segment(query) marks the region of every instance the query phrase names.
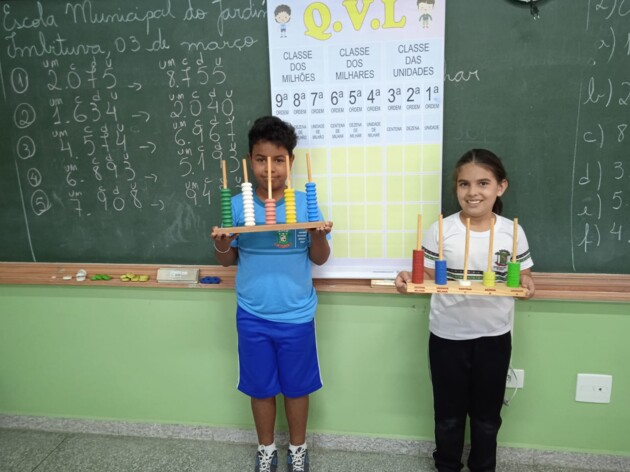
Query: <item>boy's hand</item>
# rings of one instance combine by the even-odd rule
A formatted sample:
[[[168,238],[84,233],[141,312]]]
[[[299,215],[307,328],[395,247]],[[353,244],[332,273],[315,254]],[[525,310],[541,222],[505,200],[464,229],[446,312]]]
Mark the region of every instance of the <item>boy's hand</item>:
[[[218,226],[214,226],[211,233],[210,237],[214,240],[215,247],[218,251],[222,252],[223,251],[227,251],[231,245],[231,243],[239,234],[231,234],[219,233],[216,231],[220,228]]]
[[[312,235],[317,234],[326,235],[330,233],[332,229],[333,225],[333,221],[325,221],[323,226],[322,226],[315,228],[309,229],[309,231]]]
[[[333,224],[331,221],[325,221],[322,226],[312,228],[308,230],[311,240],[311,245],[309,251],[309,258],[315,265],[322,265],[327,261],[330,255],[330,246],[326,237],[326,235],[331,232]]]

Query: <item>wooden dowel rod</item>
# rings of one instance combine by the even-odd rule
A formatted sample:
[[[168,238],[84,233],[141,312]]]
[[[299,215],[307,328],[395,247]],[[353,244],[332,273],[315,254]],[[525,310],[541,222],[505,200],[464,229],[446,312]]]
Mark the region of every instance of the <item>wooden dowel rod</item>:
[[[422,248],[422,217],[420,213],[418,216],[418,221],[417,226],[418,224],[417,231],[417,249],[419,252]]]
[[[443,216],[441,213],[439,216],[439,238],[438,236],[439,242],[438,240],[439,246],[439,260],[443,260]]]
[[[226,163],[225,160],[222,160],[222,174],[224,190],[228,188],[227,183],[226,167]]]
[[[518,235],[518,218],[514,218],[513,237],[512,263],[516,262],[517,243]]]
[[[492,272],[493,266],[492,268],[493,252],[493,244],[494,234],[495,218],[492,218],[491,223],[490,230],[489,245],[488,262],[488,266],[487,270],[488,272]]]
[[[268,199],[272,199],[272,189],[271,168],[271,157],[267,155],[267,159],[268,181]]]
[[[307,152],[306,154],[307,170],[308,178],[308,182],[312,182],[311,164],[310,159],[310,153]]]
[[[247,163],[247,159],[245,158],[242,159],[243,164],[244,180],[244,182],[248,183],[248,176]]]
[[[465,252],[464,271],[463,280],[465,281],[467,280],[468,264],[469,251],[470,233],[470,218],[466,218],[466,231]]]
[[[287,154],[285,162],[286,163],[287,181],[287,186],[290,190],[292,188],[291,183],[291,171],[290,162],[290,158]]]

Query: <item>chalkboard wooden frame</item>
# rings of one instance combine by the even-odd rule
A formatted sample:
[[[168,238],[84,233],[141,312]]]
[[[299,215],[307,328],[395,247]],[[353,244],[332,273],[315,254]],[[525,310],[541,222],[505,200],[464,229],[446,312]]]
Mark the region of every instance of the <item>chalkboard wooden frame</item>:
[[[0,262],[0,285],[38,285],[100,287],[112,287],[233,290],[236,271],[236,267],[206,266],[181,266],[145,264],[64,264],[42,263],[12,263]],[[630,275],[580,274],[545,273],[532,273],[536,284],[535,300],[573,300],[630,302]],[[388,286],[371,286],[370,279],[315,279],[314,284],[317,292],[330,292],[386,294],[397,294],[395,288]],[[199,277],[216,276],[222,280],[220,284],[195,284],[159,283],[156,279],[158,269],[166,267],[178,267],[199,268]],[[150,275],[150,280],[146,282],[123,282],[119,276],[129,273]],[[95,274],[107,274],[113,276],[111,281],[90,281],[89,277]],[[88,279],[82,282],[76,281],[75,275],[81,268],[87,271]],[[72,280],[63,280],[64,275],[72,275]]]

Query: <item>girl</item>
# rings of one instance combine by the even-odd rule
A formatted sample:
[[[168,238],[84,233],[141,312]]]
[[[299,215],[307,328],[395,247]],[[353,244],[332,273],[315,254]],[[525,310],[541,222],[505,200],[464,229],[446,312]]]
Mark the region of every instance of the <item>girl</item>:
[[[459,471],[463,468],[462,459],[466,420],[470,416],[471,449],[467,464],[471,472],[494,471],[496,467],[497,436],[502,421],[500,416],[511,353],[511,334],[514,312],[514,300],[510,297],[439,294],[431,297],[430,318],[429,360],[433,387],[436,449],[433,454],[437,470],[441,472]],[[463,277],[466,230],[465,223],[469,217],[471,230],[468,269],[469,279],[481,279],[487,267],[490,226],[494,223],[494,251],[500,256],[495,259],[493,270],[497,281],[505,282],[507,275],[507,261],[511,260],[513,243],[513,222],[499,215],[502,209],[501,197],[508,187],[506,172],[499,158],[488,150],[474,149],[464,154],[457,163],[454,174],[454,185],[461,211],[443,219],[443,253],[447,263],[447,275],[451,280]],[[529,298],[534,294],[535,288],[530,269],[533,265],[524,231],[518,227],[516,260],[521,266],[520,283],[529,290]],[[438,224],[434,223],[429,230],[429,236],[425,241],[425,275],[434,280],[435,264],[439,254]],[[412,281],[410,272],[400,272],[395,282],[398,291],[406,294],[406,283]]]

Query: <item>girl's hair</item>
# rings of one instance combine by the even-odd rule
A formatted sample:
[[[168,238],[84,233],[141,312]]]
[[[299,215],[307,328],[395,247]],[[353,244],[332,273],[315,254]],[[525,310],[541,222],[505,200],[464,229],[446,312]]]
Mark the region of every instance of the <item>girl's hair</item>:
[[[293,155],[293,151],[297,143],[297,135],[293,126],[277,117],[273,116],[265,116],[257,119],[252,126],[248,133],[249,147],[250,154],[252,153],[254,145],[261,141],[266,141],[285,148],[291,157]]]
[[[457,162],[453,174],[454,189],[456,189],[459,172],[461,167],[466,164],[471,163],[482,166],[491,171],[498,183],[500,183],[507,180],[507,173],[499,157],[489,150],[483,149],[473,149],[466,152]],[[503,208],[503,204],[499,196],[496,198],[492,211],[500,216]]]

